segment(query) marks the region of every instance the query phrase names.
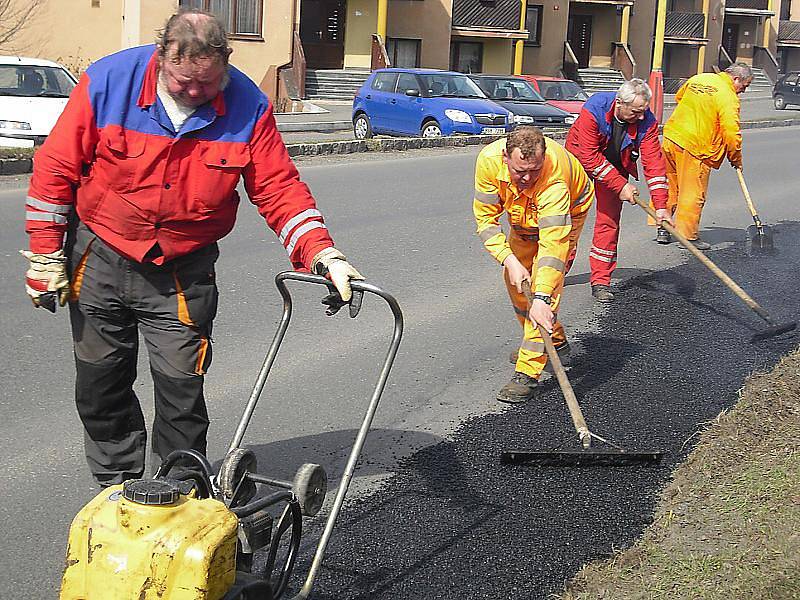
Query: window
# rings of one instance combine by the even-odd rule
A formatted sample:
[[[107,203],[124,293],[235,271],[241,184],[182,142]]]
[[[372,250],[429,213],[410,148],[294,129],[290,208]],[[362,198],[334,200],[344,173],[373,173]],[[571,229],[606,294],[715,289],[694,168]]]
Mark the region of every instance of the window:
[[[388,38],[386,46],[391,65],[398,68],[418,68],[420,65],[420,54],[421,40],[415,39]]]
[[[466,73],[480,73],[482,70],[482,64],[483,44],[476,42],[453,42],[451,46],[451,70]]]
[[[196,8],[210,12],[218,16],[226,26],[228,33],[234,36],[256,36],[261,37],[262,31],[261,27],[263,7],[263,0],[179,0],[179,7]]]
[[[375,90],[386,92],[393,92],[397,81],[398,75],[396,72],[380,72],[376,74],[371,87]]]
[[[529,31],[528,39],[524,42],[527,44],[539,46],[541,43],[541,25],[543,10],[543,5],[527,4],[526,10],[525,29]]]
[[[397,93],[401,94],[405,94],[407,90],[415,90],[418,92],[420,91],[418,82],[416,78],[413,74],[407,73],[401,73],[398,78],[397,87]]]

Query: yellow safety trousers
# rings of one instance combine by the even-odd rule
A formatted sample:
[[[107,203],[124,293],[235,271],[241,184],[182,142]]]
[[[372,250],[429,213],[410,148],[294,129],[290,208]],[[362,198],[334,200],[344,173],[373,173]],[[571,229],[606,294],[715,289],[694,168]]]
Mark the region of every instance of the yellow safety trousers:
[[[543,340],[538,329],[528,318],[529,305],[524,294],[518,293],[515,286],[510,283],[507,273],[504,269],[505,284],[516,315],[523,329],[523,338],[519,351],[515,370],[538,379],[546,364],[547,358]],[[532,280],[536,281],[539,245],[537,240],[523,239],[512,232],[508,239],[511,249],[516,257],[531,274]],[[574,257],[581,232],[587,216],[585,212],[579,215],[574,215],[571,220],[571,230],[569,234],[569,250],[568,257]],[[564,280],[562,276],[551,294],[551,309],[557,314],[560,303]],[[556,347],[566,342],[566,334],[561,323],[557,320],[551,337]]]
[[[667,165],[668,193],[668,199],[667,208],[672,212],[676,228],[682,235],[691,240],[697,239],[701,215],[705,202],[711,168],[707,163],[693,155],[668,139],[665,139],[662,146]]]

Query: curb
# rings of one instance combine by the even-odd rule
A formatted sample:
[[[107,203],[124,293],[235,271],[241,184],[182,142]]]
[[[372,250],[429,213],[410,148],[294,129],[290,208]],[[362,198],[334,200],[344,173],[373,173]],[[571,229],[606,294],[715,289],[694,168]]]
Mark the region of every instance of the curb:
[[[320,132],[345,131],[352,128],[352,123],[349,121],[330,121],[326,122],[293,122],[277,123],[277,130],[282,133],[303,131]]]
[[[0,176],[5,175],[18,175],[32,172],[33,159],[15,159],[9,158],[7,159],[0,159]]]

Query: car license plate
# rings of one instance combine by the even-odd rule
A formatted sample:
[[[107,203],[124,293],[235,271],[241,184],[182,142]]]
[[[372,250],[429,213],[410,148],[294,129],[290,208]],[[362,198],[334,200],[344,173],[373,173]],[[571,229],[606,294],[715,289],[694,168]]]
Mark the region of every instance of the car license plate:
[[[484,127],[482,130],[482,134],[501,134],[505,133],[505,129],[501,127]]]

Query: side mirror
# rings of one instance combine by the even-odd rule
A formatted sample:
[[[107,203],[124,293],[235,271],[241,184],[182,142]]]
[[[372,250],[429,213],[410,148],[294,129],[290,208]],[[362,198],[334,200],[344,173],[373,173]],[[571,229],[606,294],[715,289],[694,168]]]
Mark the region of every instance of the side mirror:
[[[408,89],[404,92],[407,96],[418,97],[420,96],[420,91],[417,89]]]

